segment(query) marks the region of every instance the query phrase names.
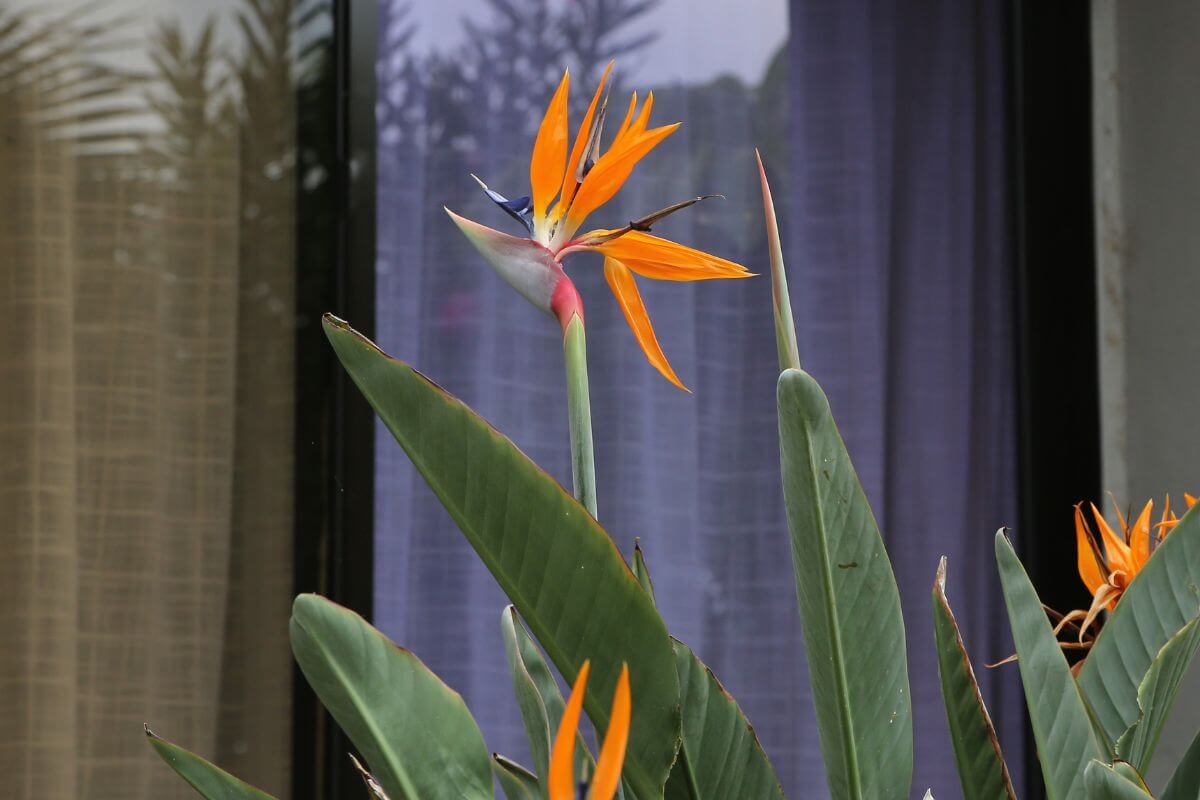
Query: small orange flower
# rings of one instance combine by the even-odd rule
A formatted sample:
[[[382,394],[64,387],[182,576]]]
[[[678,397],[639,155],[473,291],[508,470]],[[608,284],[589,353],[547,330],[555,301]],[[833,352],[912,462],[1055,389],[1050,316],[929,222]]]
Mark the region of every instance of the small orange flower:
[[[631,713],[631,697],[628,667],[623,665],[616,689],[610,714],[609,727],[596,764],[596,771],[590,783],[577,784],[574,772],[574,755],[578,724],[591,663],[585,661],[577,677],[561,721],[553,746],[547,779],[549,800],[612,800],[618,788],[629,732]]]
[[[649,362],[674,385],[688,391],[671,367],[658,342],[633,274],[657,280],[682,281],[752,277],[752,273],[741,265],[649,233],[652,225],[669,215],[715,195],[693,198],[667,207],[618,228],[604,228],[578,233],[586,218],[615,195],[630,176],[636,164],[679,127],[678,123],[649,128],[654,93],[649,93],[639,110],[637,94],[632,95],[625,115],[606,151],[601,149],[601,141],[607,106],[610,63],[603,74],[569,151],[568,100],[570,75],[565,73],[545,113],[535,139],[530,166],[531,195],[511,200],[478,182],[492,200],[527,229],[527,239],[501,233],[447,211],[456,224],[498,273],[533,304],[556,317],[564,330],[573,317],[583,318],[582,302],[561,261],[572,253],[591,251],[603,254],[605,278]]]
[[[1099,540],[1087,520],[1081,504],[1075,506],[1075,524],[1077,543],[1077,565],[1080,578],[1094,598],[1088,611],[1074,610],[1060,621],[1058,630],[1069,622],[1082,619],[1079,635],[1080,641],[1102,609],[1113,610],[1129,585],[1150,558],[1153,541],[1160,541],[1180,521],[1171,510],[1168,494],[1159,523],[1152,524],[1153,500],[1148,501],[1131,525],[1118,506],[1115,511],[1122,532],[1118,536],[1094,504],[1090,504],[1092,516],[1100,535]],[[1185,493],[1187,508],[1194,506],[1197,498]]]

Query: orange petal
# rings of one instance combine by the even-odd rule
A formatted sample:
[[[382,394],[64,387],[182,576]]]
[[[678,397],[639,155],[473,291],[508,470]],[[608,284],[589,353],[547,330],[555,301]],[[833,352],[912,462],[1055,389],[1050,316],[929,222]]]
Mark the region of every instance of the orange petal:
[[[1130,559],[1129,547],[1110,527],[1097,507],[1091,503],[1091,508],[1097,525],[1102,535],[1109,570],[1120,570],[1132,574]]]
[[[576,735],[591,662],[585,661],[579,671],[554,741],[547,778],[548,792],[550,800],[573,800],[576,796],[576,782],[574,772],[574,754]]]
[[[621,236],[591,248],[620,261],[632,270],[645,277],[662,280],[685,281],[730,278],[744,278],[754,276],[744,266],[678,243],[639,231],[632,231]],[[604,234],[602,230],[585,235]]]
[[[596,765],[596,769],[588,800],[611,800],[617,790],[628,740],[631,712],[631,698],[628,667],[626,663],[622,669],[614,697],[608,730]]]
[[[604,268],[605,277],[617,300],[638,342],[650,363],[665,377],[675,385],[685,391],[690,391],[679,379],[670,365],[658,342],[634,278],[629,269],[615,259],[605,257]]]
[[[644,104],[635,121],[630,125],[630,134],[639,134],[643,132],[647,129],[652,108],[654,104],[654,93],[650,91]]]
[[[1109,495],[1113,505],[1123,535],[1127,542],[1129,538],[1129,533],[1127,521],[1114,495],[1110,491]]]
[[[636,91],[631,94],[630,102],[625,116],[617,132],[614,137],[613,142],[610,148],[617,145],[627,132],[633,119],[633,114],[636,109],[637,101],[637,94]]]
[[[544,217],[546,210],[560,187],[566,166],[568,135],[568,116],[569,72],[564,72],[562,79],[545,113],[536,138],[530,164],[530,178],[535,219]]]
[[[1075,506],[1075,523],[1077,538],[1077,561],[1079,574],[1088,591],[1094,595],[1105,582],[1103,569],[1095,546],[1094,539],[1088,529],[1087,524],[1080,506]]]
[[[578,165],[584,154],[594,115],[613,65],[611,60],[604,71],[591,102],[578,130],[562,180],[559,202],[555,211],[560,214],[565,212],[570,205],[576,190],[575,174]]]
[[[1144,566],[1150,555],[1150,529],[1151,525],[1150,518],[1154,502],[1150,500],[1146,504],[1129,532],[1130,554],[1132,568],[1131,579]]]
[[[612,198],[621,188],[638,162],[680,126],[676,123],[634,135],[627,135],[620,147],[611,148],[598,160],[585,177],[569,206],[566,231],[568,237],[574,233],[588,215]]]
[[[1186,504],[1189,509],[1196,505],[1197,501],[1197,497],[1185,492],[1184,496]]]
[[[1095,593],[1093,602],[1080,628],[1079,640],[1081,643],[1087,630],[1098,615],[1106,607],[1112,610],[1123,591],[1107,582]]]

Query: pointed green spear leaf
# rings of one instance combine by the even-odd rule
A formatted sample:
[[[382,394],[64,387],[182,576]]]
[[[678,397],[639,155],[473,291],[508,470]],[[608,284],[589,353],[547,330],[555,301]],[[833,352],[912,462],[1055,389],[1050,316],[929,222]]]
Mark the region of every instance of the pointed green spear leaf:
[[[1095,738],[1084,702],[1037,594],[1003,530],[995,538],[996,556],[1030,718],[1049,799],[1054,800],[1090,800],[1084,779],[1084,771],[1092,759],[1104,759],[1106,754]]]
[[[664,623],[609,536],[580,504],[513,444],[462,403],[408,365],[391,358],[341,320],[326,315],[325,331],[344,367],[412,461],[515,607],[557,670],[572,682],[584,660],[591,659],[591,676],[584,706],[602,737],[607,728],[610,704],[623,663],[628,663],[635,700],[624,776],[640,800],[659,799],[680,742],[679,686],[673,650]]]
[[[357,614],[317,595],[303,594],[295,599],[289,632],[295,659],[319,699],[364,757],[372,774],[389,797],[399,800],[492,800],[493,786],[489,756],[480,731],[461,697],[447,686],[410,652],[399,648]]]
[[[492,767],[494,772],[507,800],[540,800],[543,796],[541,786],[537,777],[515,762],[499,754],[493,754]]]
[[[942,557],[939,564],[933,589],[934,624],[940,681],[956,762],[965,800],[1017,800],[994,727],[987,710],[959,629],[945,593],[946,558]]]
[[[150,744],[162,759],[206,800],[275,800],[271,796],[253,787],[191,752],[155,735],[146,725],[144,731]]]
[[[784,495],[792,546],[795,579],[821,746],[833,800],[900,800],[909,796],[913,754],[912,714],[903,622],[897,585],[878,527],[832,416],[827,398],[815,380],[802,370],[788,369],[780,375],[777,391]]]
[[[783,257],[779,230],[771,192],[761,157],[756,148],[756,157],[758,164],[766,225],[771,266],[772,290],[776,340],[780,369],[800,369],[800,361]]]

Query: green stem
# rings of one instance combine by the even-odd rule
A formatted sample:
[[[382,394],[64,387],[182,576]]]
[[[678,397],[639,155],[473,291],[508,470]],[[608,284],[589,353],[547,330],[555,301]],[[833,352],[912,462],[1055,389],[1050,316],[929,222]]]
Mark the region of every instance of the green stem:
[[[564,352],[567,382],[572,473],[575,498],[597,519],[597,507],[593,442],[587,369],[585,328],[582,319],[577,315],[573,315],[564,332]]]

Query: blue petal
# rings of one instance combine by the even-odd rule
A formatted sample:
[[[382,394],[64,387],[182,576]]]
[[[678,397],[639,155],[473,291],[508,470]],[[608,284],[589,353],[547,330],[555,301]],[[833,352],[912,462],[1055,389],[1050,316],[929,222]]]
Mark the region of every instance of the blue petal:
[[[472,176],[488,196],[503,210],[511,217],[521,223],[529,234],[533,235],[532,214],[532,200],[530,196],[524,196],[510,200],[499,193],[492,190],[480,179],[472,173]]]

